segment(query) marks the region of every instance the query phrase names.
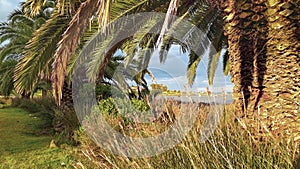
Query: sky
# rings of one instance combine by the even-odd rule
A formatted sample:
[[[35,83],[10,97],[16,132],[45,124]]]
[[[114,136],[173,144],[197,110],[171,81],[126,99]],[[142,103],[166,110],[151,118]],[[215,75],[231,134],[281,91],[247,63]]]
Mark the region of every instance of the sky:
[[[7,20],[7,17],[11,11],[12,12],[15,8],[16,10],[19,6],[19,3],[25,1],[23,0],[0,0],[0,22],[3,22]]]
[[[175,90],[184,90],[187,83],[186,71],[188,63],[188,53],[182,53],[179,46],[173,45],[170,50],[165,63],[160,63],[159,58],[159,53],[158,55],[159,50],[156,50],[153,54],[150,61],[149,68],[155,76],[157,83],[167,85],[168,89]],[[211,91],[216,92],[220,92],[223,90],[227,92],[231,92],[233,85],[230,81],[230,76],[225,77],[223,74],[222,62],[222,58],[220,59],[214,80],[214,84],[211,86],[208,85],[207,73],[208,57],[205,53],[202,59],[198,66],[195,81],[193,85],[189,90],[196,91],[206,91],[206,87],[209,87]],[[153,83],[151,79],[148,76],[147,80],[149,84]]]
[[[179,90],[183,91],[186,90],[187,82],[187,78],[186,74],[187,72],[188,58],[188,53],[182,53],[179,45],[173,45],[169,51],[165,63],[160,63],[159,54],[160,49],[156,49],[152,55],[150,61],[148,68],[153,74],[155,78],[156,82],[152,81],[152,79],[146,74],[145,78],[149,87],[153,83],[163,84],[167,86],[171,90]],[[223,73],[223,69],[222,56],[220,59],[216,72],[213,85],[209,87],[208,81],[207,74],[208,58],[208,54],[207,56],[208,51],[207,50],[197,68],[197,72],[196,77],[194,83],[192,87],[187,90],[191,91],[196,92],[202,91],[200,92],[206,91],[207,86],[213,92],[219,93],[223,90],[229,93],[232,92],[233,85],[230,81],[230,76],[225,77]],[[137,85],[133,82],[128,82],[132,85]]]

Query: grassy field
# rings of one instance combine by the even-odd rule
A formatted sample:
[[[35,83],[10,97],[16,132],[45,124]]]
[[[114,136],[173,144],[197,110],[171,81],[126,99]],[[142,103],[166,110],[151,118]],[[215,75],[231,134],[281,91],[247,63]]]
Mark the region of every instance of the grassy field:
[[[1,108],[0,113],[0,169],[17,168],[31,168],[70,168],[71,164],[75,164],[75,157],[71,156],[75,150],[69,146],[65,146],[53,148],[49,148],[50,143],[53,138],[43,127],[45,122],[35,114],[31,114],[22,109],[16,108]]]

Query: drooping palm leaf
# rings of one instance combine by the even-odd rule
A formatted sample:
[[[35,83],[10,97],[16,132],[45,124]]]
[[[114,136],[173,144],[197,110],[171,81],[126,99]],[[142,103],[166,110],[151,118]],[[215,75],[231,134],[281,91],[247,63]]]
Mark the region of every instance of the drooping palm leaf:
[[[81,7],[85,7],[84,9],[93,9],[93,11],[83,12],[83,8],[80,8],[70,24],[66,32],[64,33],[62,41],[59,43],[59,47],[56,53],[53,69],[53,76],[52,76],[55,95],[58,101],[60,99],[61,91],[67,68],[67,65],[70,59],[74,54],[80,42],[80,38],[86,27],[90,24],[93,19],[95,11],[100,10],[98,17],[100,25],[107,25],[109,20],[113,21],[119,17],[128,14],[133,11],[141,10],[139,11],[145,11],[149,10],[153,11],[163,11],[164,6],[168,6],[170,1],[152,1],[152,3],[147,4],[148,1],[128,0],[129,1],[121,0],[114,1],[103,1],[95,5],[90,7],[86,5],[93,2],[87,1],[82,3]],[[209,34],[210,24],[215,20],[215,11],[207,7],[207,5],[202,1],[193,2],[186,0],[181,4],[193,4],[193,8],[189,9],[183,5],[178,13],[183,14],[188,14],[186,18],[187,18],[197,26],[201,25],[204,31],[201,35],[197,31],[192,29],[187,32],[183,38],[183,42],[177,42],[169,39],[167,44],[172,44],[174,42],[181,45],[183,50],[196,49],[196,53],[202,56],[204,52],[208,47],[207,35]],[[140,46],[143,38],[141,35],[135,43],[131,43],[128,39],[119,44],[119,46],[114,49],[120,48],[130,53],[127,59],[127,65],[135,55],[136,51],[142,52],[148,50]],[[171,0],[174,2],[169,7],[169,13],[177,13],[179,1]],[[90,72],[96,73],[93,70],[99,70],[98,67],[101,59],[98,58],[98,61],[93,62],[93,64],[97,63]],[[170,26],[166,17],[165,23],[168,31]],[[140,8],[146,3],[148,8],[149,6],[153,7],[148,9],[144,8]],[[163,52],[160,54],[165,56],[161,58],[165,58],[168,52]],[[162,46],[166,49],[170,48],[170,45]],[[203,39],[205,39],[203,43],[199,44]],[[110,44],[109,39],[106,44]],[[80,19],[80,23],[76,22]],[[139,54],[140,56],[144,56],[143,54]],[[127,6],[128,3],[132,6]],[[103,53],[101,51],[97,54]],[[97,6],[97,9],[93,8]],[[146,34],[143,34],[145,38]],[[127,45],[127,48],[123,47]]]
[[[209,61],[208,65],[209,64],[207,72],[208,80],[208,84],[211,85],[213,84],[213,82],[215,75],[216,71],[221,55],[221,51],[219,51],[213,55],[210,55],[209,57]]]
[[[62,34],[66,27],[69,20],[68,18],[60,15],[54,14],[55,16],[50,19],[40,28],[35,32],[33,38],[29,42],[26,47],[24,54],[25,57],[22,59],[20,61],[17,65],[14,78],[16,91],[20,93],[27,92],[33,90],[35,84],[37,83],[42,72],[44,72],[48,66],[46,66],[52,63],[53,55],[56,49],[56,45],[60,39],[60,35]]]
[[[2,63],[0,67],[0,76],[1,80],[0,85],[0,92],[2,95],[9,96],[13,89],[13,79],[14,69],[17,62],[16,60],[11,59]]]
[[[125,61],[125,65],[126,67],[132,62],[133,58],[135,55],[139,47],[139,46],[144,39],[148,37],[145,36],[149,35],[150,31],[155,27],[158,21],[156,20],[159,18],[152,18],[152,20],[150,20],[139,30],[133,35],[132,40],[129,41],[125,44],[124,45],[123,51],[126,55]]]
[[[29,16],[36,16],[38,13],[39,15],[39,13],[43,7],[47,2],[49,0],[26,0],[24,5],[23,7],[26,15]]]
[[[221,50],[226,47],[226,40],[223,34],[223,28],[221,16],[216,9],[211,8],[204,3],[202,5],[198,3],[198,7],[194,10],[193,9],[189,10],[192,11],[189,15],[189,20],[193,23],[197,25],[197,28],[190,29],[184,38],[188,47],[193,49],[196,55],[196,57],[190,50],[190,62],[188,66],[187,72],[188,78],[188,84],[192,84],[195,79],[196,73],[197,68],[194,66],[198,65],[201,60],[203,54],[208,50],[209,52],[208,54],[209,60],[207,73],[208,77],[209,85],[212,85],[216,70],[218,64],[220,60]],[[199,28],[203,32],[199,34]]]
[[[53,68],[53,72],[52,76],[53,84],[54,95],[55,95],[57,102],[61,97],[61,91],[63,84],[65,76],[67,64],[70,58],[75,51],[79,43],[80,36],[82,35],[90,20],[101,6],[107,9],[110,4],[106,1],[95,1],[87,0],[86,2],[82,3],[80,7],[70,23],[69,26],[64,34],[62,39],[58,45],[58,48],[54,57],[55,57]],[[123,6],[114,6],[115,2],[111,6],[111,11],[119,11],[118,15],[114,16],[113,14],[109,14],[101,15],[98,19],[100,24],[109,20],[108,16],[112,18],[112,20],[127,14],[137,9],[148,1],[135,0],[135,1],[131,0],[129,1],[122,1],[118,2]]]
[[[138,65],[137,69],[138,71],[142,71],[147,69],[150,62],[151,57],[153,53],[155,50],[155,43],[157,39],[157,36],[152,34],[153,35],[148,35],[150,36],[146,39],[145,40],[146,44],[142,46],[141,47],[140,51],[138,52],[137,59]]]
[[[54,59],[52,75],[53,86],[54,94],[55,98],[58,103],[61,98],[61,91],[64,84],[64,80],[66,75],[67,65],[70,58],[74,53],[80,41],[80,37],[83,33],[89,22],[91,17],[97,12],[100,3],[104,3],[104,1],[92,0],[87,0],[81,4],[75,15],[69,24],[68,28],[67,28],[58,44],[58,47],[54,55]]]
[[[200,62],[202,58],[202,57],[197,55],[197,54],[192,51],[189,54],[189,62],[187,70],[187,74],[188,84],[191,85],[193,84],[196,77],[196,74],[198,65]]]
[[[210,31],[208,34],[209,39],[211,40],[210,47],[208,55],[209,61],[207,70],[208,84],[212,86],[213,82],[216,72],[217,67],[220,60],[220,58],[223,53],[222,54],[222,49],[225,49],[226,51],[226,45],[224,41],[223,29],[220,15],[219,14],[210,27]]]
[[[156,43],[156,46],[158,46],[161,42],[164,36],[169,29],[172,25],[174,21],[174,16],[176,16],[178,7],[179,5],[179,0],[171,0],[169,5],[168,10],[166,14],[165,20],[163,25],[159,36]]]

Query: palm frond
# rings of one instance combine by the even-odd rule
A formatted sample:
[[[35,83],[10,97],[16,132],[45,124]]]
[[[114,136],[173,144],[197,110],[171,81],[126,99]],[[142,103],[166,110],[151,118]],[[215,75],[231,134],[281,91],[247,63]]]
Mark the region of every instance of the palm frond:
[[[217,17],[212,24],[208,33],[208,37],[211,41],[210,45],[210,49],[208,54],[209,60],[207,73],[209,86],[213,84],[213,80],[215,76],[216,70],[222,54],[222,48],[223,50],[225,46],[224,42],[225,36],[224,38],[223,31],[222,22],[220,22],[221,18],[221,15],[217,15]]]
[[[120,18],[118,17],[126,16],[126,15],[134,13],[134,12],[142,10],[142,8],[151,0],[115,0],[113,4],[112,2],[112,5],[110,13],[112,19],[114,20]]]
[[[188,85],[192,86],[194,82],[196,77],[197,69],[198,65],[200,62],[202,58],[202,57],[197,55],[197,54],[192,51],[189,54],[189,62],[187,70],[187,73]]]
[[[35,21],[34,20],[33,18],[27,16],[22,13],[18,14],[15,14],[9,18],[9,20],[13,26],[16,22],[22,22],[23,25],[29,25],[33,26]],[[27,24],[24,24],[25,23]]]
[[[177,31],[176,30],[178,26],[182,21],[188,15],[189,11],[188,11],[180,17],[176,19],[176,20],[166,34],[162,40],[162,45],[161,43],[159,54],[160,62],[163,63],[165,62],[169,51],[173,42],[176,41],[176,40],[172,38],[172,34]],[[181,44],[182,47],[185,44]],[[178,43],[180,43],[179,41]]]
[[[26,15],[29,16],[36,16],[38,13],[39,15],[39,13],[44,5],[45,5],[48,0],[26,0],[26,1],[23,7]]]
[[[215,75],[216,71],[219,61],[219,59],[221,55],[221,51],[218,51],[218,52],[210,56],[209,59],[207,74],[208,78],[208,84],[211,85],[213,84],[213,82]]]
[[[98,11],[99,11],[98,18],[99,28],[105,29],[110,20],[110,10],[112,2],[111,0],[104,0],[106,1],[102,1],[102,3],[100,3]]]
[[[66,27],[69,20],[68,18],[54,14],[55,16],[48,20],[42,27],[35,31],[33,37],[26,46],[24,54],[24,58],[19,61],[16,68],[14,78],[16,91],[19,93],[28,92],[34,89],[35,84],[38,82],[39,77],[45,70],[52,61],[53,57],[56,47],[56,45],[60,39],[60,35],[62,34]]]
[[[216,12],[207,6],[207,2],[203,1],[197,1],[195,2],[186,2],[190,5],[187,11],[173,23],[171,27],[168,31],[166,36],[164,38],[161,46],[160,55],[160,61],[163,62],[165,61],[169,50],[172,44],[179,44],[183,52],[184,53],[188,51],[192,50],[200,56],[202,56],[209,47],[209,40],[208,35],[210,27],[209,26],[214,19]],[[182,41],[180,42],[176,39],[172,38],[172,36],[175,32],[177,37],[178,35]],[[186,28],[182,26],[186,21],[186,19],[190,21]],[[190,23],[191,23],[196,24],[192,28]],[[200,27],[200,32],[199,30]]]
[[[82,4],[75,15],[70,23],[68,28],[64,34],[62,39],[58,45],[59,46],[56,52],[53,67],[53,74],[52,76],[54,93],[57,101],[60,99],[61,91],[68,61],[75,51],[79,43],[80,36],[82,35],[85,29],[90,21],[92,17],[97,11],[101,5],[104,1],[99,2],[95,1],[88,0]],[[103,23],[102,20],[107,20],[107,17],[110,16],[112,22],[120,17],[135,11],[136,10],[145,4],[150,0],[131,0],[127,1],[123,0],[115,1],[115,3],[110,4],[111,13],[109,14],[103,15],[103,18],[99,17],[98,19],[98,23]],[[107,4],[105,8],[108,8]],[[77,22],[80,20],[82,22]],[[114,5],[119,4],[121,5]]]
[[[2,62],[6,60],[7,60],[8,57],[12,55],[16,55],[20,56],[21,51],[20,48],[21,50],[23,46],[22,46],[23,44],[18,45],[10,43],[7,44],[0,48],[0,66]]]
[[[0,75],[1,79],[0,86],[0,92],[2,95],[9,96],[13,89],[13,79],[14,69],[17,62],[16,60],[8,60],[4,62],[3,62],[0,67]]]
[[[166,14],[165,20],[163,25],[159,36],[156,43],[156,46],[158,46],[161,42],[164,36],[169,29],[172,25],[174,21],[174,17],[177,13],[177,11],[179,4],[179,0],[171,0],[169,5],[168,10]]]
[[[91,81],[95,81],[99,78],[100,80],[103,77],[105,68],[109,62],[109,61],[115,52],[115,51],[121,47],[123,43],[126,39],[122,40],[124,41],[115,42],[115,36],[113,35],[109,35],[111,36],[106,37],[106,39],[102,41],[101,45],[97,44],[99,43],[98,39],[93,39],[86,48],[82,51],[81,56],[81,57],[88,56],[90,57],[90,61],[87,66],[88,68],[87,72],[88,76]],[[106,47],[111,46],[111,48],[107,50]],[[91,49],[91,50],[87,50],[87,49]],[[117,34],[119,33],[118,31]]]
[[[145,69],[145,74],[148,74],[150,77],[152,81],[152,82],[156,84],[157,82],[155,77],[153,73],[151,73],[153,72],[148,69]]]
[[[10,14],[9,12],[8,18],[7,16],[8,21],[12,20],[12,18],[16,15],[23,15],[24,13],[22,10],[18,9],[14,9]]]
[[[80,37],[89,23],[91,17],[97,12],[100,1],[96,0],[87,0],[81,4],[75,15],[71,21],[70,22],[68,27],[64,33],[63,34],[62,39],[58,42],[58,47],[54,55],[54,60],[53,67],[52,76],[54,95],[58,102],[61,98],[61,92],[64,82],[66,71],[67,64],[69,60],[69,59],[75,51],[80,41]]]
[[[196,3],[189,10],[186,15],[187,20],[188,19],[197,26],[188,29],[182,36],[182,40],[186,47],[183,46],[182,42],[176,42],[185,48],[189,49],[190,55],[190,59],[187,71],[188,84],[192,86],[194,79],[195,81],[197,67],[204,53],[208,50],[209,59],[209,63],[207,73],[210,86],[213,82],[214,77],[221,53],[221,51],[226,45],[224,44],[226,41],[223,35],[223,27],[220,13],[215,9],[208,6],[206,2]]]
[[[138,71],[142,71],[148,68],[149,63],[153,53],[155,50],[155,43],[157,39],[157,36],[153,34],[152,35],[148,35],[150,36],[146,39],[145,38],[145,42],[148,42],[143,46],[141,46],[141,50],[138,52],[137,63],[138,67],[137,68]]]
[[[0,44],[7,40],[16,39],[21,39],[25,38],[26,39],[30,38],[32,30],[26,30],[18,29],[17,26],[13,26],[6,24],[1,24],[0,27]]]
[[[133,35],[132,39],[125,44],[124,45],[123,51],[126,55],[125,62],[125,67],[127,67],[132,61],[135,55],[139,48],[141,48],[142,41],[147,41],[150,39],[148,38],[151,31],[157,24],[159,18],[155,17],[154,18],[150,18],[150,20],[141,28]],[[146,48],[148,47],[147,45]]]
[[[68,16],[72,16],[74,13],[75,11],[76,13],[76,7],[74,7],[78,4],[76,3],[82,3],[80,2],[74,2],[74,0],[58,0],[57,3],[56,8],[59,14],[60,13],[62,15]]]

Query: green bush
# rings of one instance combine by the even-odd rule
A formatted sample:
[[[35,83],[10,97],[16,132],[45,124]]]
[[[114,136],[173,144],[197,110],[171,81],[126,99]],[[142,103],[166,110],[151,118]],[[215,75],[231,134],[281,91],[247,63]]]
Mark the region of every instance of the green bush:
[[[145,112],[149,110],[150,110],[150,108],[148,104],[147,104],[145,100],[132,99],[131,102],[134,108],[137,108],[135,109],[141,112]]]
[[[119,111],[134,112],[138,111],[141,112],[145,112],[149,110],[150,109],[146,102],[144,100],[132,99],[131,100],[116,98],[114,99],[110,97],[111,98],[105,99],[103,99],[99,101],[99,108],[101,113],[108,115],[112,115],[116,116],[125,112],[118,112],[119,109]],[[131,103],[128,103],[129,102]]]
[[[30,112],[31,113],[35,113],[39,111],[38,107],[40,106],[37,103],[30,99],[26,98],[14,98],[12,101],[12,105],[10,106],[14,107],[21,108],[26,110]]]
[[[113,95],[117,97],[123,97],[123,94],[116,88],[108,84],[97,84],[95,90],[97,100],[107,99]]]
[[[108,115],[117,115],[118,113],[117,109],[114,102],[112,98],[111,97],[107,99],[103,99],[98,102],[99,108],[101,113]]]

